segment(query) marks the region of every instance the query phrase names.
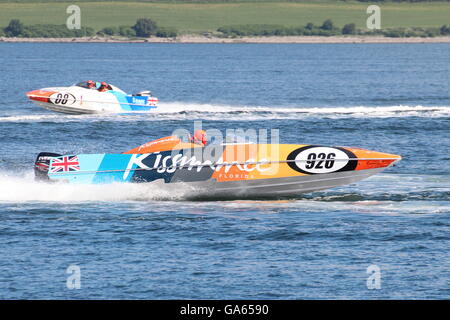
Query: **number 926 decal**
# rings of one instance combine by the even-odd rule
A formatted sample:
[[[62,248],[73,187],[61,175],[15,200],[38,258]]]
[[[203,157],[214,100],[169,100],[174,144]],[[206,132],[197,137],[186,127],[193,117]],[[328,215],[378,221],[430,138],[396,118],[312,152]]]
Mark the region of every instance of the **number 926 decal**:
[[[336,147],[307,146],[295,150],[289,154],[287,158],[289,166],[294,170],[303,173],[310,174],[329,173],[333,172],[350,171],[356,169],[357,161],[349,159],[356,159],[356,156],[351,152],[345,149]]]

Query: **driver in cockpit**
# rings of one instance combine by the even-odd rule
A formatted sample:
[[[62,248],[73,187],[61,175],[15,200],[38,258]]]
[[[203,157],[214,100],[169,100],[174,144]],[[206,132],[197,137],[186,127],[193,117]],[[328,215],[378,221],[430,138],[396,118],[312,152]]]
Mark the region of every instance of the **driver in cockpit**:
[[[101,84],[99,88],[98,89],[99,92],[105,92],[110,90],[110,86],[105,82],[101,82]]]
[[[196,130],[194,134],[189,140],[191,143],[200,144],[198,145],[206,146],[207,142],[207,136],[205,131],[203,130]]]
[[[96,85],[94,81],[90,80],[89,80],[85,83],[87,83],[87,88],[90,89],[96,89]]]

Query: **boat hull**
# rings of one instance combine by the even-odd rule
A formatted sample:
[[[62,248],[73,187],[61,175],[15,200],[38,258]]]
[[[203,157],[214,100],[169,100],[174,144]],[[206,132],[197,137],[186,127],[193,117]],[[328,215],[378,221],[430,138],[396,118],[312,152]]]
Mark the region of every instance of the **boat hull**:
[[[106,111],[100,111],[93,109],[95,108],[90,108],[88,109],[75,106],[71,106],[67,107],[66,106],[56,105],[51,103],[47,103],[38,101],[37,102],[35,101],[36,104],[41,107],[48,110],[61,113],[73,115],[90,114],[95,114],[104,112]]]
[[[178,182],[167,184],[163,179],[145,183],[155,189],[163,191],[168,194],[172,193],[176,189],[183,197],[194,198],[205,198],[209,197],[214,198],[276,198],[290,196],[296,196],[301,194],[314,192],[351,184],[358,182],[371,176],[377,174],[386,169],[385,168],[363,170],[359,172],[343,172],[326,174],[322,174],[314,176],[300,176],[280,178],[274,178],[245,181],[218,182],[212,179],[201,182]]]

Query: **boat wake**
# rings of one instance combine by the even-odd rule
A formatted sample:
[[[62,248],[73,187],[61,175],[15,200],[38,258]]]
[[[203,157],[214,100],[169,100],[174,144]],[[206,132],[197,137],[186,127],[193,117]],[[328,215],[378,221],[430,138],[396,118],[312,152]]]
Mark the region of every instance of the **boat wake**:
[[[105,114],[83,115],[68,115],[45,112],[37,114],[13,114],[0,116],[0,122],[80,122],[101,120],[106,121],[142,121],[177,120],[189,120],[202,119],[226,121],[235,121],[277,119],[320,118],[340,119],[345,118],[390,118],[413,117],[450,117],[450,106],[368,106],[338,107],[285,107],[241,106],[172,102],[170,103],[161,103],[157,110],[146,112],[136,112],[132,114]]]
[[[307,211],[315,212],[330,211],[353,211],[361,213],[380,214],[412,214],[449,213],[450,177],[418,175],[381,174],[349,186],[340,187],[326,191],[303,194],[293,197],[266,199],[251,198],[229,201],[225,198],[203,198],[191,188],[178,187],[178,189],[162,190],[149,183],[136,184],[124,183],[119,183],[103,185],[82,185],[58,183],[48,183],[34,181],[34,174],[30,172],[19,175],[8,172],[0,172],[0,204],[33,203],[109,203],[142,203],[144,207],[151,203],[155,206],[161,206],[161,210],[173,206],[167,206],[166,201],[182,201],[184,206],[198,206],[200,202],[205,207],[209,203],[227,210],[244,209],[253,210],[256,206],[270,212],[276,212],[281,209],[288,212]],[[396,186],[389,192],[385,191],[387,185]]]
[[[101,185],[78,185],[62,183],[51,183],[34,181],[34,172],[30,172],[20,175],[9,173],[0,173],[0,202],[18,203],[31,202],[60,202],[64,203],[79,202],[113,202],[136,201],[167,200],[173,200],[182,199],[187,190],[174,190],[170,192],[156,189],[151,184],[133,184],[117,183]]]

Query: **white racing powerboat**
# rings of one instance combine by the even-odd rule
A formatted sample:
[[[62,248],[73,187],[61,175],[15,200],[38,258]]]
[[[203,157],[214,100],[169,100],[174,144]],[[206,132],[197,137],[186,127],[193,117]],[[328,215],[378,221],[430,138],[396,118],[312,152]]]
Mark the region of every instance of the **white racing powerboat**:
[[[128,94],[113,85],[102,82],[96,82],[89,80],[67,87],[54,87],[35,90],[26,93],[27,97],[36,104],[48,110],[70,114],[114,113],[126,113],[148,111],[157,108],[158,98],[152,96],[151,91],[143,91],[136,94]]]

